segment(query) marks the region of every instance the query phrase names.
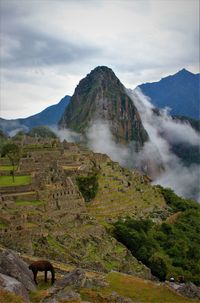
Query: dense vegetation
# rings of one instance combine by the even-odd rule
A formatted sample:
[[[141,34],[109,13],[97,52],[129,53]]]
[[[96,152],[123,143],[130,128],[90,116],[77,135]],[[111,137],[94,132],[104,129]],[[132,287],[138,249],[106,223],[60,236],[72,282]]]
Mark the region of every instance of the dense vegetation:
[[[199,209],[199,205],[196,201],[188,199],[185,199],[175,194],[173,190],[169,188],[163,188],[162,186],[158,185],[157,187],[159,188],[168,206],[170,206],[171,212],[183,211],[193,209]]]
[[[199,240],[200,228],[199,224],[200,220],[200,206],[193,201],[183,199],[174,194],[172,190],[166,189],[162,189],[167,203],[170,207],[173,214],[165,221],[160,224],[155,223],[149,219],[137,219],[129,217],[123,220],[121,219],[116,222],[114,226],[114,233],[116,238],[130,249],[130,250],[135,257],[140,260],[146,265],[151,268],[152,273],[162,281],[172,276],[176,279],[181,276],[188,280],[200,285],[200,244]]]
[[[49,138],[56,139],[57,137],[55,133],[49,128],[45,126],[40,126],[33,128],[28,134],[29,136],[36,137]]]
[[[76,181],[80,191],[82,194],[85,200],[86,201],[88,202],[96,196],[98,189],[98,175],[96,174],[90,174],[92,175],[84,176],[80,176],[76,178]]]

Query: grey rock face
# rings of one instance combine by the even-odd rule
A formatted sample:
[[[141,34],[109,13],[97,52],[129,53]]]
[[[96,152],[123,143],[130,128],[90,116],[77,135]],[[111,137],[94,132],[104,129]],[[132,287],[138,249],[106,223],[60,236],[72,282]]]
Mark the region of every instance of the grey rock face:
[[[8,276],[0,273],[0,289],[2,289],[6,290],[10,292],[14,292],[17,295],[21,296],[25,301],[29,302],[29,299],[28,292],[22,283],[18,281],[14,278]]]
[[[86,277],[85,272],[81,269],[76,269],[71,272],[65,275],[64,278],[56,282],[53,287],[50,288],[48,292],[48,296],[42,301],[45,303],[56,303],[61,301],[59,300],[63,300],[66,302],[70,302],[74,300],[80,300],[80,295],[74,290],[81,287],[85,285]]]
[[[200,289],[196,285],[191,282],[183,283],[169,282],[165,282],[169,287],[174,289],[176,292],[186,297],[194,299],[200,299]]]
[[[190,282],[189,283],[183,284],[178,288],[178,292],[184,296],[194,299],[200,299],[200,290],[197,286]]]
[[[59,288],[68,286],[79,287],[83,287],[86,280],[86,276],[84,270],[80,269],[76,269],[66,275],[65,276],[62,280],[57,281],[54,286],[54,288]]]
[[[0,253],[0,273],[11,277],[16,279],[17,281],[21,282],[27,291],[31,291],[35,289],[35,285],[33,280],[32,273],[28,268],[28,264],[25,263],[17,254],[10,250],[7,250]]]

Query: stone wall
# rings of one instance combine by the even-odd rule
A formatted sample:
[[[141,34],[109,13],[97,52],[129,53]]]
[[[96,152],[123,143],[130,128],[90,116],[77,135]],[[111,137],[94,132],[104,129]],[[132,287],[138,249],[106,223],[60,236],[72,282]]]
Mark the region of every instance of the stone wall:
[[[35,190],[34,189],[34,187],[31,183],[30,185],[26,185],[14,186],[10,186],[0,187],[1,193],[5,195],[5,194],[9,194],[13,193],[14,194],[23,192],[27,192]]]

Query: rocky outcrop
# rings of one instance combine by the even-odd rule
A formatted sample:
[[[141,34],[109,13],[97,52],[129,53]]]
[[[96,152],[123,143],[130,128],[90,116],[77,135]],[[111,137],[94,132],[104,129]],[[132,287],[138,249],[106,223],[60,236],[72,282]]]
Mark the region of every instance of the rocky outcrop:
[[[83,287],[91,288],[96,287],[98,286],[103,287],[107,285],[106,282],[103,283],[102,279],[99,280],[95,278],[93,279],[86,277],[86,272],[82,269],[77,268],[71,272],[67,273],[62,279],[57,281],[48,291],[47,297],[43,300],[43,303],[56,303],[62,301],[71,302],[75,300],[79,302],[80,298],[80,294],[79,296],[78,290]]]
[[[136,145],[142,146],[145,141],[147,141],[148,137],[147,133],[142,124],[139,113],[133,102],[127,94],[124,87],[111,69],[104,66],[99,66],[94,69],[83,79],[80,82],[76,88],[69,105],[66,109],[64,114],[59,123],[60,128],[69,128],[80,133],[85,133],[90,125],[99,120],[104,121],[108,123],[112,134],[116,142],[126,144],[131,141],[135,141]]]
[[[184,296],[194,299],[199,299],[200,301],[200,291],[199,287],[198,287],[192,283],[190,282],[182,285],[181,285],[179,289],[178,288],[178,292]]]
[[[167,285],[171,288],[172,288],[178,293],[186,297],[193,299],[200,299],[200,288],[196,286],[196,285],[191,282],[183,283],[174,283],[166,282]]]
[[[26,289],[22,283],[11,277],[0,273],[0,289],[2,289],[6,291],[12,292],[21,297],[26,301],[29,302],[29,298],[27,289]]]
[[[27,264],[20,258],[18,254],[10,250],[6,250],[0,253],[0,289],[2,289],[6,291],[12,292],[21,297],[27,302],[29,302],[29,294],[28,296],[29,291],[33,291],[35,289],[35,285],[32,276],[32,274],[28,268],[28,264]]]
[[[85,283],[86,279],[86,275],[84,270],[80,269],[75,269],[75,270],[67,274],[66,274],[64,278],[56,282],[54,286],[52,288],[52,293],[56,292],[56,290],[60,289],[60,288],[68,286],[72,286],[76,288],[83,287]]]
[[[0,273],[3,274],[4,278],[4,283],[9,286],[9,281],[11,281],[11,279],[6,281],[6,277],[12,278],[13,285],[17,283],[15,282],[14,284],[14,280],[19,282],[27,291],[31,291],[35,289],[35,285],[33,279],[31,271],[28,268],[28,266],[17,254],[10,250],[6,250],[0,253]]]
[[[104,287],[109,286],[107,282],[101,278],[93,277],[88,278],[87,273],[83,270],[78,268],[65,275],[64,278],[56,282],[53,287],[49,289],[46,297],[42,301],[42,303],[49,303],[70,302],[82,302],[80,296],[79,292],[81,288],[94,289],[101,289]],[[118,303],[130,303],[134,302],[131,299],[121,296],[115,292],[113,292],[110,295],[97,293],[98,302],[103,301],[101,302]]]

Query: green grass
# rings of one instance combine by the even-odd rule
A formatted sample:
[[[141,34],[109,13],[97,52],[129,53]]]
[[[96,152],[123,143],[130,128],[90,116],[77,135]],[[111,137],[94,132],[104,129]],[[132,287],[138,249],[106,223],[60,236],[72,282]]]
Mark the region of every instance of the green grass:
[[[109,287],[112,291],[116,291],[120,295],[131,298],[134,302],[149,303],[180,303],[199,302],[194,300],[188,299],[180,296],[164,285],[160,284],[161,283],[156,283],[138,278],[113,272],[108,274],[107,279],[110,285]]]
[[[0,176],[0,187],[9,186],[14,186],[27,185],[31,183],[31,176],[29,175],[23,175],[19,176],[15,176],[15,180],[13,183],[13,179],[12,176]]]
[[[18,296],[15,294],[5,290],[0,289],[0,303],[25,303],[25,301],[19,296]]]
[[[37,279],[38,285],[35,291],[30,292],[29,296],[31,303],[39,303],[47,294],[47,289],[51,287],[51,284],[49,279],[48,277],[48,281],[46,284],[44,281],[43,275],[39,277],[39,274]]]
[[[113,292],[115,292],[119,295],[126,298],[130,298],[133,302],[144,303],[196,303],[200,301],[196,300],[193,300],[179,295],[165,285],[160,283],[156,283],[149,280],[143,280],[143,279],[115,272],[112,272],[108,274],[106,279],[109,284],[107,287],[96,290],[90,289],[85,288],[81,289],[81,295],[82,299],[95,303],[103,303],[114,302],[109,299],[112,295]]]
[[[13,166],[7,165],[0,165],[0,171],[12,171],[13,170]],[[16,166],[14,166],[14,171],[16,168]]]

